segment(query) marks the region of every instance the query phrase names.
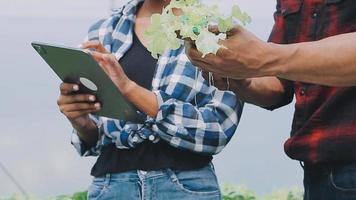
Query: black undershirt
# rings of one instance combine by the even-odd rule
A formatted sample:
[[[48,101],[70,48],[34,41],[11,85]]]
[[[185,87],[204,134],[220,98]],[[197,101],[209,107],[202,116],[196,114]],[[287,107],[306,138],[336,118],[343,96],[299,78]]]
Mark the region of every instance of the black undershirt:
[[[91,174],[96,177],[104,175],[108,173],[117,173],[135,170],[143,170],[147,171],[158,170],[169,168],[176,170],[188,170],[200,168],[208,164],[212,160],[212,156],[203,156],[190,151],[180,150],[169,145],[167,142],[161,141],[155,144],[149,141],[146,141],[135,148],[126,150],[116,148],[114,144],[103,147],[101,153],[92,169]],[[139,40],[137,36],[134,33],[133,40],[133,45],[125,54],[121,59],[120,63],[128,77],[139,85],[151,91],[152,83],[157,63],[157,62]]]

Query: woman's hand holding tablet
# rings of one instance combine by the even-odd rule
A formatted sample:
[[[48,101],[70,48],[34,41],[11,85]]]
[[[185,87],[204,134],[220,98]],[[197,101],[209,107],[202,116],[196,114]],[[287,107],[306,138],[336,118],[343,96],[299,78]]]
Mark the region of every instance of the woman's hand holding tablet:
[[[79,90],[79,85],[75,84],[65,83],[60,84],[60,95],[57,101],[60,110],[68,119],[71,123],[73,127],[77,130],[79,134],[82,133],[87,133],[81,137],[90,145],[94,145],[96,142],[98,137],[97,128],[93,121],[90,119],[89,114],[94,113],[100,111],[101,107],[100,103],[96,101],[96,96],[89,94],[83,94],[77,93]]]

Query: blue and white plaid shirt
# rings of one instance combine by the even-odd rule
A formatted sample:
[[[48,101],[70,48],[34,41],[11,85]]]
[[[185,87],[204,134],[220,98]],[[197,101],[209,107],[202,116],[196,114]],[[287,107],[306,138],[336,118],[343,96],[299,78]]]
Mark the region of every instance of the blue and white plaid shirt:
[[[116,147],[121,149],[134,148],[139,144],[146,140],[154,142],[162,140],[177,148],[188,150],[207,155],[217,154],[225,147],[235,133],[243,107],[243,103],[236,96],[233,92],[227,91],[221,91],[204,80],[200,71],[192,65],[185,53],[183,44],[178,50],[168,51],[159,57],[156,71],[152,83],[152,91],[156,94],[159,105],[159,111],[156,118],[147,118],[146,124],[135,124],[119,120],[93,115],[91,117],[96,123],[99,128],[99,139],[95,147],[88,147],[78,136],[77,132],[74,130],[72,136],[72,143],[82,156],[94,156],[99,155],[102,147],[112,143],[116,144]],[[93,25],[90,29],[88,35],[87,40],[99,40],[109,52],[112,52],[116,57],[119,60],[132,45],[133,34],[137,5],[143,0],[133,0],[120,9],[114,11],[111,17],[107,19],[101,20]]]

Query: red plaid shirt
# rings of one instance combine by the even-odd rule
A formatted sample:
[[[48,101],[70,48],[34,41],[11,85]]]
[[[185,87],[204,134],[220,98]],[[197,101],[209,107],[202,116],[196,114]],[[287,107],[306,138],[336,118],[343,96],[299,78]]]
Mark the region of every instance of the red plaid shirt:
[[[289,138],[285,144],[285,151],[291,158],[303,161],[312,164],[319,163],[356,160],[356,87],[329,87],[299,82],[293,82],[282,80],[285,86],[287,92],[283,101],[276,107],[279,107],[290,103],[295,95],[296,99],[295,111],[290,140]],[[331,36],[356,31],[356,0],[278,0],[275,16],[275,25],[272,31],[269,41],[282,44],[303,42],[319,40]]]

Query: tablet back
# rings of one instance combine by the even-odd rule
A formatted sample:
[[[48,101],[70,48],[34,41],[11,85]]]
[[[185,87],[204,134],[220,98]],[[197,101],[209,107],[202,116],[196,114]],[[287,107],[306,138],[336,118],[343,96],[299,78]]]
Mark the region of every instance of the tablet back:
[[[79,49],[58,46],[49,44],[33,42],[32,45],[33,47],[60,78],[63,82],[72,83],[76,83],[80,85],[80,93],[94,94],[102,105],[101,110],[95,114],[106,117],[139,123],[143,122],[145,118],[134,106],[127,102],[118,89],[111,80],[92,57],[92,56]]]

